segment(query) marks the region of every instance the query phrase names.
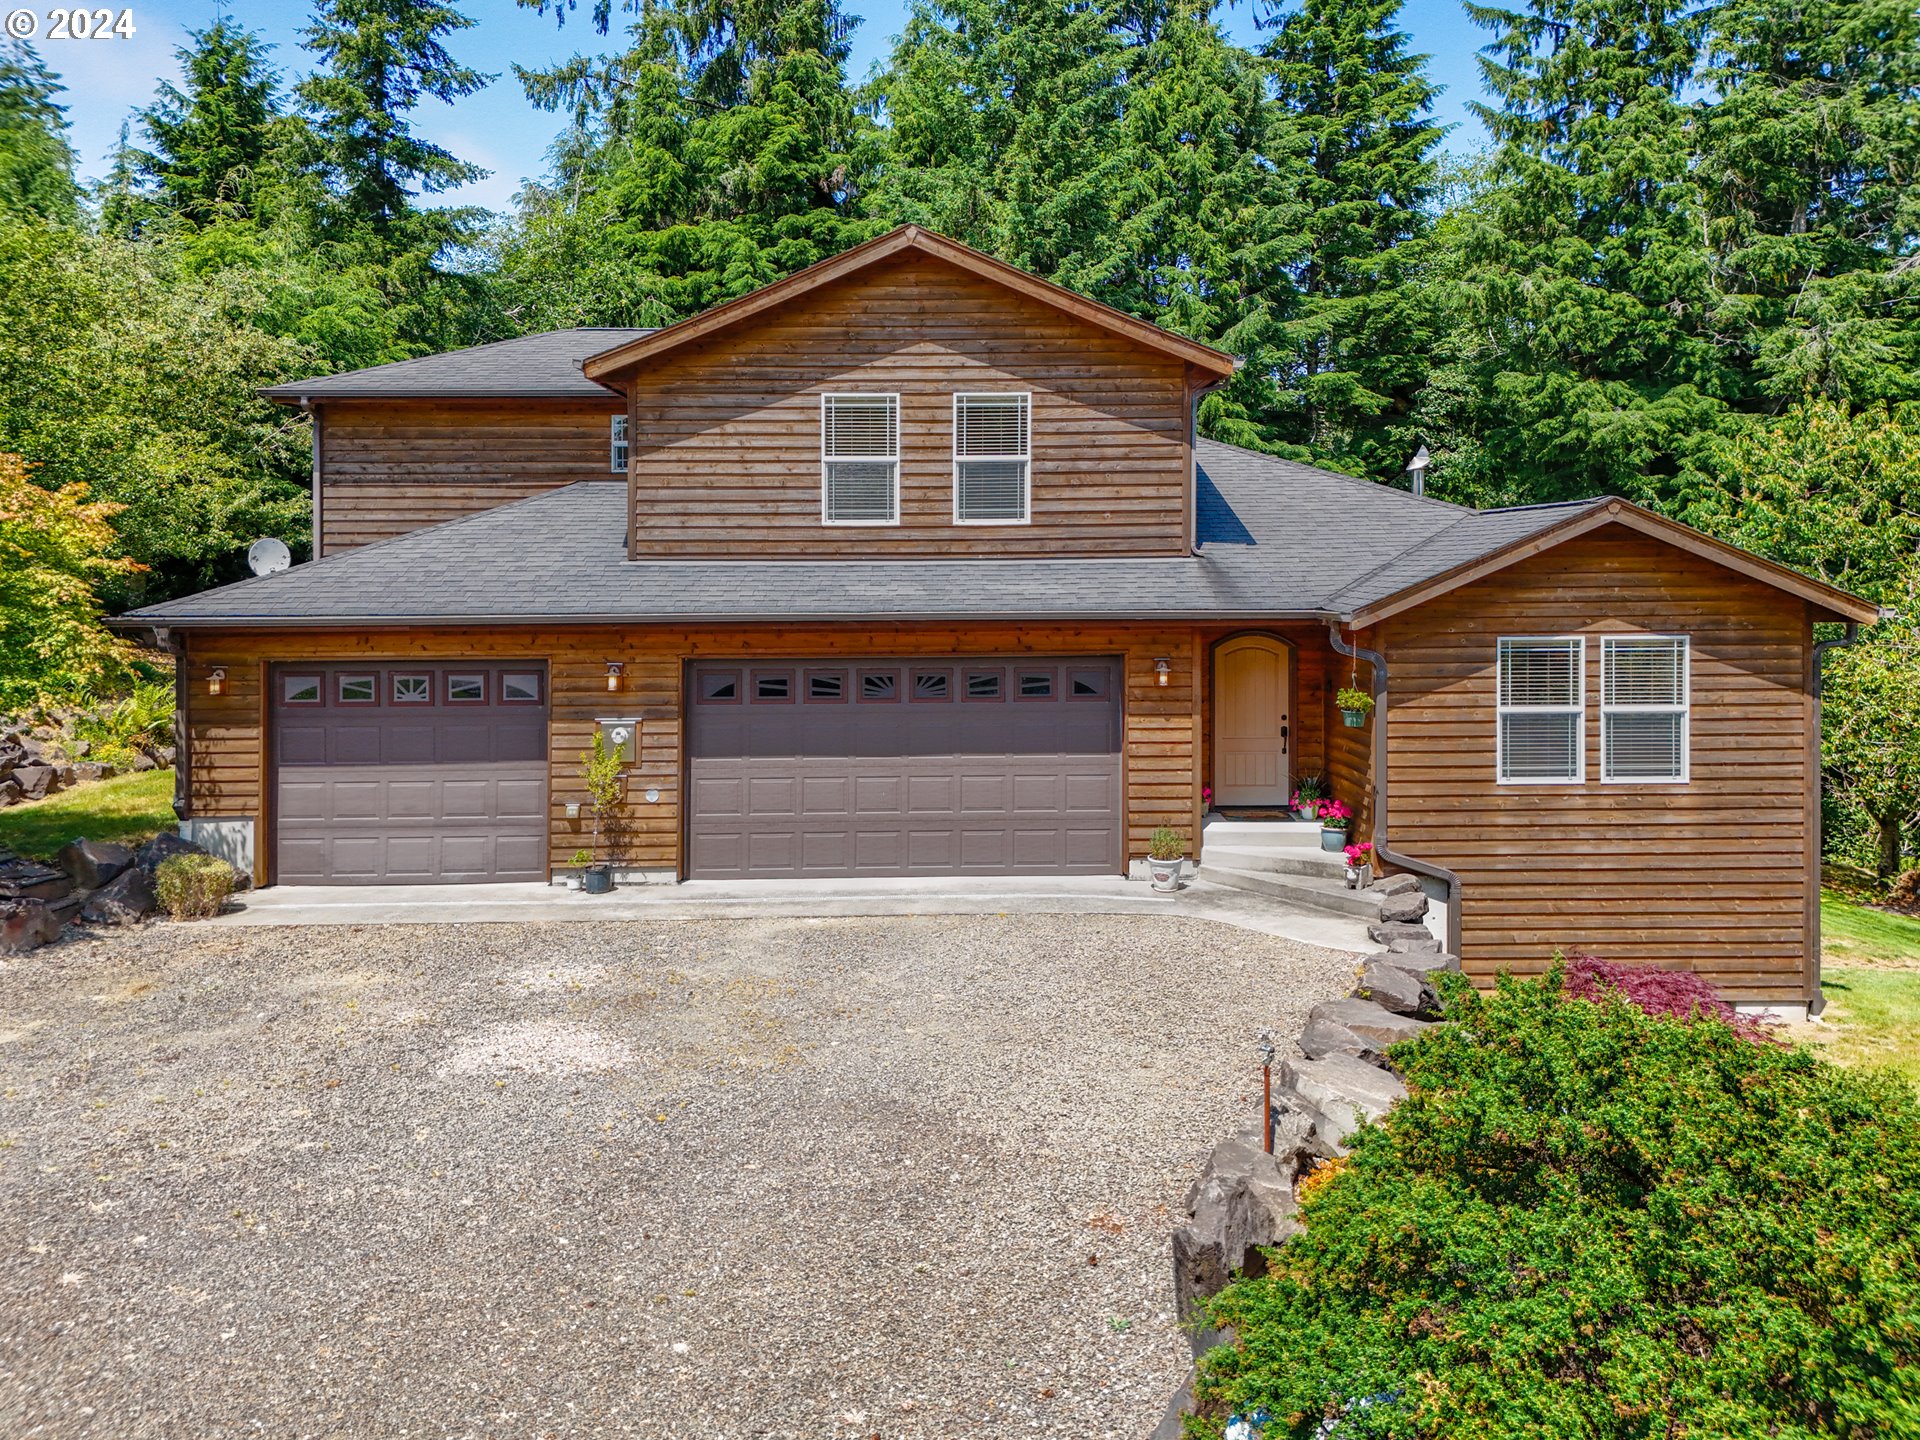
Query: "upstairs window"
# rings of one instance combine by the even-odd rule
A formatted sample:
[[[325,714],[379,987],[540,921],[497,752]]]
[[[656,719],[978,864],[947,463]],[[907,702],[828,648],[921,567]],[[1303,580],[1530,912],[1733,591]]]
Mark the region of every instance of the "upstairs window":
[[[1583,713],[1584,709],[1584,641],[1579,637],[1502,638],[1498,641],[1497,780],[1501,783],[1540,783],[1577,782],[1584,779]]]
[[[1023,523],[1029,519],[1030,465],[1030,395],[1023,393],[1001,394],[957,394],[954,399],[955,521],[962,524]]]
[[[609,461],[611,473],[624,476],[628,473],[630,456],[628,418],[627,414],[618,414],[610,417]]]
[[[899,440],[899,399],[891,394],[827,394],[822,396],[823,521],[831,525],[890,525],[898,522]]]
[[[1609,636],[1602,639],[1602,781],[1685,782],[1689,775],[1689,638],[1682,636]]]

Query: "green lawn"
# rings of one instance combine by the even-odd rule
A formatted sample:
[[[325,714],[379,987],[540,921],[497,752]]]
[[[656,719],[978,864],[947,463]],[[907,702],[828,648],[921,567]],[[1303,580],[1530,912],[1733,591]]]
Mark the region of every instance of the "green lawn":
[[[75,788],[42,800],[0,810],[0,847],[35,858],[48,859],[63,845],[76,838],[135,843],[176,825],[172,807],[174,772],[169,769],[120,776]]]
[[[1830,1058],[1842,1064],[1889,1066],[1920,1085],[1920,920],[1867,907],[1826,892],[1823,896],[1823,988],[1829,1003],[1816,1036]]]

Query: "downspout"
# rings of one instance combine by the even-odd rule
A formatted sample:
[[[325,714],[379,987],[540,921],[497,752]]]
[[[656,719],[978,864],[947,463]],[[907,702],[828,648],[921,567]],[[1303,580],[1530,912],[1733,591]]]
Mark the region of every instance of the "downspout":
[[[161,628],[154,632],[157,643],[174,657],[174,705],[172,723],[175,771],[172,806],[176,819],[184,821],[190,818],[190,784],[191,762],[189,747],[190,728],[186,720],[189,682],[186,636],[179,632]]]
[[[323,449],[320,408],[310,396],[302,396],[299,403],[306,409],[310,419],[310,435],[311,537],[309,551],[311,559],[322,559],[323,512],[322,483]]]
[[[1375,700],[1369,785],[1372,801],[1374,854],[1378,859],[1407,871],[1443,882],[1447,888],[1447,953],[1458,956],[1461,949],[1461,880],[1454,871],[1392,850],[1388,840],[1388,789],[1386,781],[1386,731],[1388,672],[1383,653],[1343,641],[1339,621],[1327,620],[1330,643],[1338,653],[1351,659],[1365,659],[1371,667],[1371,692]]]
[[[1824,803],[1822,768],[1820,763],[1823,710],[1824,658],[1828,650],[1853,645],[1858,637],[1859,623],[1848,622],[1842,637],[1815,642],[1812,655],[1812,714],[1814,762],[1811,780],[1811,825],[1813,841],[1814,875],[1810,877],[1814,887],[1813,924],[1809,942],[1813,963],[1813,979],[1807,1009],[1809,1017],[1819,1016],[1826,1006],[1822,986],[1822,927],[1819,894],[1824,845],[1823,820]]]

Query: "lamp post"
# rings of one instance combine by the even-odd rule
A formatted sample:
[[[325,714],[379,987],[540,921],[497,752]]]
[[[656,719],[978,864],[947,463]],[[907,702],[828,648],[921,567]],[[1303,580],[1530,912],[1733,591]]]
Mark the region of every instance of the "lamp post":
[[[1263,1078],[1263,1095],[1261,1125],[1264,1151],[1270,1155],[1273,1150],[1273,1135],[1271,1093],[1271,1068],[1276,1052],[1271,1030],[1263,1030],[1260,1034],[1257,1048],[1262,1062]]]

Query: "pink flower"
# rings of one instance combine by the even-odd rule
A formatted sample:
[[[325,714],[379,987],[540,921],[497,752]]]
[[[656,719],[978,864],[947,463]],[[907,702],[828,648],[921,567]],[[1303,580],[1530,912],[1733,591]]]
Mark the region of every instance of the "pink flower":
[[[1316,815],[1322,822],[1352,819],[1353,812],[1345,803],[1335,799],[1326,799],[1317,803]]]
[[[1358,842],[1344,847],[1344,852],[1348,865],[1355,867],[1371,863],[1373,847],[1371,842]]]

